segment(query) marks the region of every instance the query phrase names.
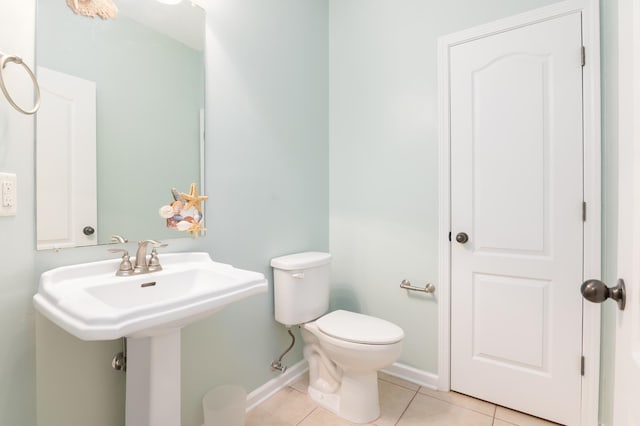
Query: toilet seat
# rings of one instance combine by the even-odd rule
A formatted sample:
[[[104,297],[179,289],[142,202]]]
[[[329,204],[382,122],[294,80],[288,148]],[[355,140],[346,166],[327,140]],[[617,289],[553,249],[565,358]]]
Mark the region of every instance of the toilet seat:
[[[399,342],[404,338],[404,333],[402,329],[396,325],[392,323],[382,319],[362,314],[341,310],[337,310],[321,317],[314,322],[321,332],[336,339],[354,343],[373,345],[387,345]]]

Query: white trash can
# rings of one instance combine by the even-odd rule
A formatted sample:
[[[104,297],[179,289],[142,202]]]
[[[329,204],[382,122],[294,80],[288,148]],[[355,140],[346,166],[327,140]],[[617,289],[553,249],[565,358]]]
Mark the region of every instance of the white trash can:
[[[215,388],[207,392],[203,398],[204,426],[245,426],[245,419],[247,396],[246,392],[242,387],[234,385],[224,385]]]

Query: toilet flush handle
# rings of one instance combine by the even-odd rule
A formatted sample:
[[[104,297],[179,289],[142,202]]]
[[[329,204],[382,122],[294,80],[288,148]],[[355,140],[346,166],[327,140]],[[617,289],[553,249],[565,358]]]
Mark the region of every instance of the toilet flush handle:
[[[304,272],[296,272],[291,274],[292,277],[298,279],[303,279],[304,277]]]

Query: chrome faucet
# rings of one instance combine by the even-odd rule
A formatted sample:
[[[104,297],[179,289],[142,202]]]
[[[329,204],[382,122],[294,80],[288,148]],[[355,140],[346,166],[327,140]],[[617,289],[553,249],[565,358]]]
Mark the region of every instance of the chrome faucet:
[[[153,240],[144,240],[138,242],[138,248],[136,253],[135,262],[133,273],[138,274],[161,270],[162,268],[158,260],[156,248],[159,247],[166,247],[168,244]],[[151,256],[147,264],[147,247],[150,243],[154,247],[152,251]]]

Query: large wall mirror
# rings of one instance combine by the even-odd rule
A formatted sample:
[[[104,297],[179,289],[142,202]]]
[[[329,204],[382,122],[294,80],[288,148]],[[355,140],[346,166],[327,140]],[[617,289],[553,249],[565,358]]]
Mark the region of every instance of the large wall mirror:
[[[190,235],[166,227],[166,221],[157,213],[160,207],[172,201],[172,188],[188,193],[192,183],[197,183],[202,193],[201,161],[204,138],[204,44],[205,12],[200,0],[183,0],[174,6],[154,0],[115,0],[120,12],[115,20],[82,17],[73,13],[63,0],[37,0],[36,54],[37,72],[42,89],[42,106],[36,121],[37,228],[37,249],[51,249],[109,243],[114,233],[131,240],[176,238]]]

